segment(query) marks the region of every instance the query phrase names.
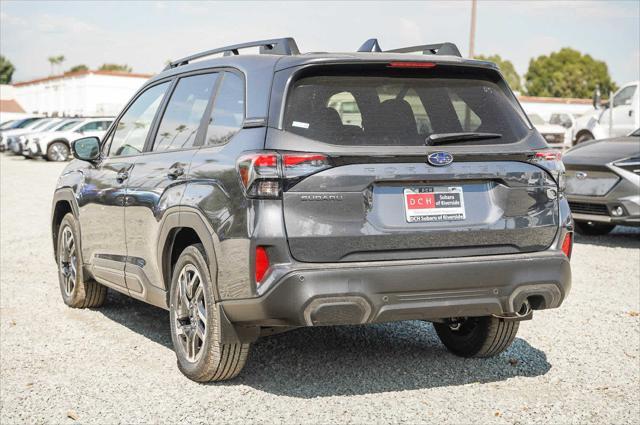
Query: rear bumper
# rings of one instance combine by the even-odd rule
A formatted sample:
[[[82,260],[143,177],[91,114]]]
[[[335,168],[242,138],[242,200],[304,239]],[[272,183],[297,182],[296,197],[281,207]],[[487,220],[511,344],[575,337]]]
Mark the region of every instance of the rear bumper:
[[[571,290],[571,274],[569,260],[559,251],[551,250],[529,254],[505,255],[444,259],[338,264],[313,264],[293,270],[286,274],[264,294],[258,298],[222,301],[221,305],[228,319],[234,324],[252,326],[307,326],[385,322],[400,320],[433,320],[452,317],[497,315],[502,316],[514,315],[528,298],[535,309],[557,308]]]

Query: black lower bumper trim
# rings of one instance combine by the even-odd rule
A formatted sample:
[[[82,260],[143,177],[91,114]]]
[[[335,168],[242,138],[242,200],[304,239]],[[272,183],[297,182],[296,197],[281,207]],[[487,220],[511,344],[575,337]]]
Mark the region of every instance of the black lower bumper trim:
[[[316,265],[309,269],[295,269],[286,275],[265,294],[258,298],[222,301],[221,305],[231,322],[244,325],[275,326],[305,326],[383,322],[402,320],[433,320],[452,317],[498,315],[514,315],[528,298],[538,309],[555,308],[561,304],[571,288],[571,274],[568,259],[559,251],[547,251],[525,255],[491,256],[467,258],[463,261],[438,261],[406,262],[399,264],[381,262],[366,266],[334,265],[325,269]]]

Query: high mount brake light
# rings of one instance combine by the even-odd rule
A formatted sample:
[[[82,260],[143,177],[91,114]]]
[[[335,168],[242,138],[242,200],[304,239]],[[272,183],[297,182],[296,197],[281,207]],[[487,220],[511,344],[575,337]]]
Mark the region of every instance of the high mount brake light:
[[[433,68],[437,66],[437,64],[432,62],[407,62],[401,61],[403,62],[397,61],[399,62],[390,62],[387,66],[387,67],[392,68]]]
[[[246,154],[240,157],[237,163],[237,168],[241,182],[245,189],[247,196],[251,198],[279,198],[283,188],[283,182],[289,180],[294,181],[302,177],[312,174],[330,167],[329,161],[326,155],[314,153],[297,153],[258,152]]]

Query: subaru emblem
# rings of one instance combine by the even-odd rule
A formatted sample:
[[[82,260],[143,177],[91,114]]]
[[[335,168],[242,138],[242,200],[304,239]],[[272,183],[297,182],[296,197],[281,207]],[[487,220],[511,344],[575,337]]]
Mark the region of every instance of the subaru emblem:
[[[445,166],[453,162],[453,157],[450,153],[446,152],[435,152],[428,155],[427,159],[428,163],[434,166]]]
[[[587,177],[588,176],[586,172],[578,171],[575,175],[577,179],[582,180],[586,179]]]

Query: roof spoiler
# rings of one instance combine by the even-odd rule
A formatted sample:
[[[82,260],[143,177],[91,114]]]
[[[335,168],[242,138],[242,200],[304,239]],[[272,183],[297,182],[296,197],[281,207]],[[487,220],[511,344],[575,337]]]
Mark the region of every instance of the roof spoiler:
[[[426,55],[450,55],[460,57],[462,56],[458,48],[454,43],[448,42],[443,42],[443,43],[424,45],[420,45],[400,48],[384,51],[384,52],[395,53],[408,53],[421,52]],[[358,50],[358,52],[383,52],[376,38],[366,40]]]

